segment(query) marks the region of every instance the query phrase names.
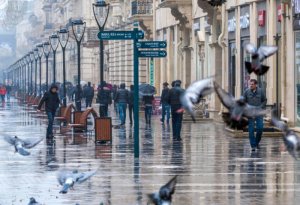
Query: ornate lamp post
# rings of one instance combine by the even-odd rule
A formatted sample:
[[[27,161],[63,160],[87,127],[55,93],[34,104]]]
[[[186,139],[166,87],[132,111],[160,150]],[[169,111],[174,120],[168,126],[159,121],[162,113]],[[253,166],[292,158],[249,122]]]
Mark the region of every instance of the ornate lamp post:
[[[42,79],[42,70],[41,66],[42,68],[42,63],[41,59],[43,54],[43,44],[38,44],[37,47],[38,51],[39,65],[39,97],[42,93],[42,87],[41,83]]]
[[[86,26],[86,23],[81,20],[82,19],[72,20],[72,29],[75,39],[77,43],[77,51],[78,57],[77,55],[78,65],[78,73],[77,86],[75,96],[76,109],[79,111],[81,111],[81,104],[82,92],[80,84],[81,80],[80,54],[80,45],[83,38]]]
[[[34,51],[34,55],[35,65],[35,69],[34,74],[35,72],[35,78],[34,83],[35,81],[34,91],[34,95],[38,96],[37,95],[37,68],[38,54],[38,49],[36,48],[32,51]]]
[[[59,38],[57,34],[55,33],[53,34],[49,37],[50,44],[53,52],[53,83],[56,83],[56,51],[58,47],[59,42]]]
[[[65,59],[65,52],[69,37],[69,33],[67,29],[65,28],[63,28],[58,31],[59,41],[62,48],[63,58],[63,105],[66,106],[66,76]]]
[[[45,81],[46,86],[46,90],[48,90],[48,64],[49,60],[50,48],[50,43],[48,42],[44,42],[43,45],[43,50],[46,60],[46,83]]]
[[[29,59],[27,59],[30,64],[30,74],[29,72],[30,78],[30,93],[32,96],[33,92],[33,64],[34,58],[34,54],[31,50],[31,53],[30,51],[27,57]]]
[[[97,23],[100,32],[103,31],[108,17],[109,11],[109,4],[106,3],[105,0],[98,0],[94,3],[93,4],[93,11],[94,17]],[[100,85],[104,79],[104,48],[103,41],[104,40],[100,39],[100,79]]]
[[[27,93],[29,96],[31,91],[30,90],[30,54],[28,53],[25,57],[26,62],[28,70],[27,68],[27,83],[26,85],[27,89]]]

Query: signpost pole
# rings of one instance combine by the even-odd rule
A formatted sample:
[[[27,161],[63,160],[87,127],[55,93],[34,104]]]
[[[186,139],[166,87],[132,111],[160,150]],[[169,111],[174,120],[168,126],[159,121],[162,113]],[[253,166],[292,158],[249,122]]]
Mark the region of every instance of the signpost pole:
[[[136,38],[134,38],[133,48],[134,50],[134,97],[135,95],[134,100],[134,156],[135,158],[139,158],[139,60],[137,43],[138,41],[137,34],[138,36],[138,28],[134,28],[134,33],[135,31]]]

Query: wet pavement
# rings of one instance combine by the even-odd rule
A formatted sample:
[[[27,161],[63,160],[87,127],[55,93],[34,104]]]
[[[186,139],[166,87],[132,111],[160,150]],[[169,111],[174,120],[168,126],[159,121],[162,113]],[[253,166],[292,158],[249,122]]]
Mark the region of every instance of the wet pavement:
[[[133,133],[129,124],[123,129],[113,129],[113,145],[105,145],[95,146],[93,136],[89,135],[67,133],[63,135],[56,134],[56,139],[54,143],[44,141],[37,146],[30,150],[31,155],[26,157],[14,153],[14,148],[0,138],[0,205],[27,205],[30,197],[35,197],[41,204],[54,205],[76,204],[85,205],[98,205],[102,202],[104,204],[122,205],[147,204],[147,194],[156,191],[174,175],[178,175],[178,182],[173,200],[174,205],[200,205],[262,204],[270,205],[281,204],[299,204],[300,196],[300,164],[285,152],[281,151],[282,143],[281,138],[263,138],[260,150],[254,153],[250,152],[248,139],[231,137],[224,130],[224,125],[210,122],[192,123],[183,123],[182,142],[172,142],[171,126],[162,126],[157,115],[152,120],[152,128],[146,127],[141,114],[140,145],[140,159],[133,160]],[[12,100],[12,102],[4,104],[0,108],[0,132],[18,136],[22,138],[37,138],[45,136],[47,119],[33,110]],[[75,186],[67,195],[59,194],[60,187],[56,178],[58,171],[76,169],[83,171],[98,169],[97,174],[86,182]],[[114,116],[113,124],[119,123]]]

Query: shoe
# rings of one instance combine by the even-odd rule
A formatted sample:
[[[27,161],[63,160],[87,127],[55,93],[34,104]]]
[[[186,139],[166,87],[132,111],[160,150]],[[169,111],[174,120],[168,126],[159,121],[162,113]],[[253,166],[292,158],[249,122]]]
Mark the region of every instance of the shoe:
[[[160,122],[164,123],[162,122],[164,122],[161,117]]]
[[[253,152],[257,151],[256,150],[256,148],[254,147],[250,150]]]

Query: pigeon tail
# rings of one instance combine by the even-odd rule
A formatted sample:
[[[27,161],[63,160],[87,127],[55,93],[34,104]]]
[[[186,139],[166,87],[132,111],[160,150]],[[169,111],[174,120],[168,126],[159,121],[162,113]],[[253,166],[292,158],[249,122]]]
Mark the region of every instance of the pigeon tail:
[[[23,148],[17,148],[17,151],[20,155],[25,156],[29,156],[30,154],[30,152],[29,152]]]
[[[266,66],[261,64],[259,69],[255,70],[254,72],[255,74],[261,76],[259,75],[263,75],[269,70],[269,66]]]

